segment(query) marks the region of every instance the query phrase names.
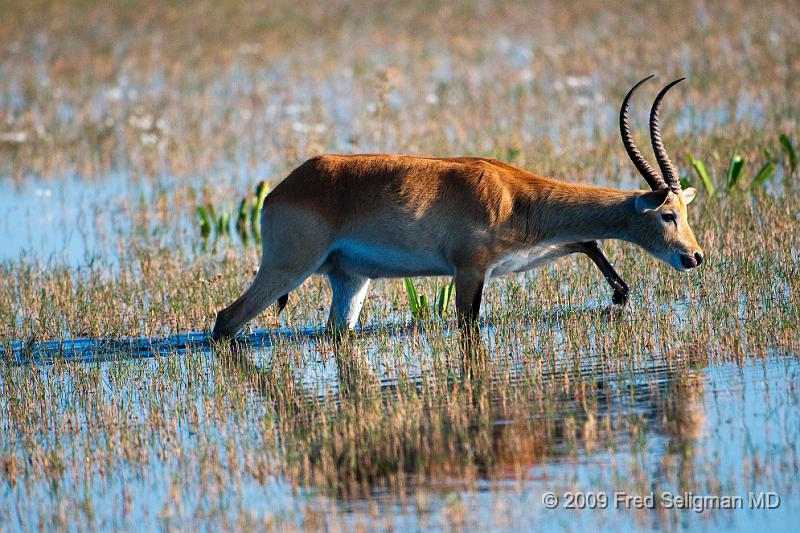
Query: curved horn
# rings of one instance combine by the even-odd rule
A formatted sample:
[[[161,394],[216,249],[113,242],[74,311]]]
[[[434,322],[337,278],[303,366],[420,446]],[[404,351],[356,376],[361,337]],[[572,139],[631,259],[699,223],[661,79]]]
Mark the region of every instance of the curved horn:
[[[677,193],[681,191],[678,173],[676,168],[669,158],[662,141],[658,115],[661,102],[664,96],[672,87],[686,78],[680,78],[665,86],[657,96],[652,105],[650,116],[650,130],[652,146],[665,183],[673,192]]]
[[[637,83],[632,87],[623,100],[619,115],[620,132],[624,146],[630,158],[640,173],[653,190],[657,190],[667,188],[667,184],[644,158],[636,146],[633,140],[628,122],[628,113],[629,101],[634,92],[645,82],[652,78],[655,75],[650,75]]]

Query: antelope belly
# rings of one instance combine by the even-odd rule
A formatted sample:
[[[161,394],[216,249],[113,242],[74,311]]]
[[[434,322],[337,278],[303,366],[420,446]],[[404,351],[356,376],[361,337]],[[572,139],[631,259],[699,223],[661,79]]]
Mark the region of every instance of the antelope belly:
[[[326,266],[336,268],[372,279],[413,276],[453,275],[452,267],[444,254],[441,250],[409,250],[394,246],[363,242],[351,240],[337,242],[333,248],[326,262]]]
[[[498,276],[513,272],[523,272],[553,261],[569,253],[561,245],[541,245],[528,249],[514,251],[503,256],[498,263],[496,263],[492,270],[492,277]]]

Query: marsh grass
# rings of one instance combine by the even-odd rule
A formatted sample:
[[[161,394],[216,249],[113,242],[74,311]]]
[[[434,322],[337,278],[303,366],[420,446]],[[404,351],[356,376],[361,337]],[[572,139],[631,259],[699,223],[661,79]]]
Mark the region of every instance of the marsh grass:
[[[776,157],[771,147],[767,144],[763,149],[763,155],[764,161],[749,181],[749,188],[751,192],[763,187],[774,174],[779,164],[784,176],[785,186],[789,187],[796,168],[796,154],[791,140],[784,134],[780,134],[778,141],[785,155],[785,159]],[[694,158],[691,154],[687,154],[687,161],[702,185],[705,192],[709,197],[715,197],[717,190],[715,183],[724,182],[724,194],[736,193],[740,188],[739,183],[744,174],[746,159],[735,151],[728,161],[724,180],[714,179],[702,160]],[[682,186],[690,186],[691,184],[687,177],[681,179]]]
[[[745,528],[751,515],[656,511],[543,513],[541,490],[686,490],[702,493],[777,490],[785,499],[778,523],[797,510],[797,375],[800,257],[797,246],[800,211],[795,153],[800,22],[791,2],[757,6],[746,3],[596,4],[456,4],[274,3],[270,6],[206,2],[188,6],[90,2],[0,4],[0,175],[23,191],[32,177],[64,188],[69,174],[90,191],[115,171],[141,186],[142,194],[95,206],[72,221],[89,235],[98,230],[94,214],[115,208],[128,223],[110,232],[110,254],[76,264],[33,252],[0,262],[0,424],[0,521],[11,529],[55,528],[384,529],[542,526],[683,527],[731,522]],[[248,341],[233,347],[162,343],[178,334],[209,331],[216,311],[237,297],[254,275],[261,250],[236,239],[201,240],[219,224],[207,213],[206,231],[198,222],[197,206],[229,206],[228,229],[247,218],[247,200],[261,181],[274,185],[299,162],[320,152],[391,151],[440,155],[487,154],[559,179],[631,188],[643,186],[624,156],[616,132],[617,105],[631,81],[656,71],[661,82],[685,74],[691,80],[665,104],[665,142],[684,177],[693,173],[686,154],[694,154],[731,194],[700,195],[690,210],[691,223],[708,259],[694,276],[679,275],[625,243],[605,243],[603,247],[631,288],[630,305],[610,310],[610,290],[588,259],[570,258],[537,272],[490,283],[484,297],[481,352],[465,358],[452,314],[412,318],[403,280],[374,282],[356,335],[335,339],[321,333],[331,295],[324,280],[312,277],[293,293],[282,316],[269,309],[250,324]],[[55,349],[44,364],[18,364],[20,352],[35,360],[51,342],[77,339],[103,339],[115,349],[76,364]],[[436,295],[449,279],[414,279],[417,294]],[[636,124],[646,124],[645,92],[634,105]],[[731,180],[731,153],[748,163]],[[735,194],[757,166],[751,194]],[[41,231],[64,232],[66,224],[52,224]],[[145,350],[129,347],[140,337]]]

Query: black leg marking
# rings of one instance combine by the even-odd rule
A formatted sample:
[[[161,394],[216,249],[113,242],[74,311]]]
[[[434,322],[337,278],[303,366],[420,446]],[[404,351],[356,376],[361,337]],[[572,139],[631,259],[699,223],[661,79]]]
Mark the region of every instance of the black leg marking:
[[[280,296],[277,301],[278,308],[277,310],[277,314],[279,314],[283,311],[286,306],[288,302],[288,294],[283,294],[285,295]]]
[[[455,278],[456,300],[456,306],[459,328],[461,332],[463,353],[462,354],[462,373],[468,379],[472,374],[472,365],[481,359],[482,346],[480,332],[480,309],[485,272],[470,270],[457,272]]]
[[[479,322],[483,285],[483,280],[482,275],[468,276],[457,276],[455,281],[456,287],[456,304],[459,326],[463,331],[471,330],[476,328]]]
[[[613,266],[605,256],[596,241],[579,242],[579,246],[578,251],[587,255],[595,264],[600,270],[614,291],[612,299],[613,303],[617,305],[623,305],[627,302],[629,294],[629,288],[624,281],[615,270]]]

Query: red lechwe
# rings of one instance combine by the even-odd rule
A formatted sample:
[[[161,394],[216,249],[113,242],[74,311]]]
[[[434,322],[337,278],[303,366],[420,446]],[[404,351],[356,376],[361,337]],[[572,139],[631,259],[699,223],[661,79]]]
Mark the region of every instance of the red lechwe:
[[[695,197],[695,189],[681,190],[676,170],[661,142],[658,113],[662,98],[679,79],[666,86],[656,97],[650,113],[650,133],[661,176],[646,162],[632,140],[627,118],[630,95],[649,77],[636,84],[624,98],[620,113],[620,130],[627,153],[652,190],[629,191],[566,183],[537,175],[492,159],[475,157],[437,158],[377,154],[361,155],[325,155],[313,158],[298,167],[267,196],[261,214],[262,260],[253,284],[234,302],[218,313],[212,337],[216,339],[231,337],[249,320],[276,301],[282,310],[289,292],[314,273],[327,275],[332,289],[332,301],[328,324],[331,329],[352,328],[356,323],[372,278],[443,275],[455,277],[457,314],[462,327],[478,319],[483,287],[491,278],[508,273],[525,271],[573,253],[585,253],[598,266],[614,290],[613,302],[621,305],[627,300],[628,288],[598,247],[598,240],[617,239],[632,242],[680,271],[697,267],[704,258],[687,220],[687,205]]]

